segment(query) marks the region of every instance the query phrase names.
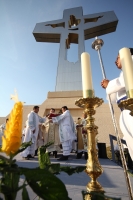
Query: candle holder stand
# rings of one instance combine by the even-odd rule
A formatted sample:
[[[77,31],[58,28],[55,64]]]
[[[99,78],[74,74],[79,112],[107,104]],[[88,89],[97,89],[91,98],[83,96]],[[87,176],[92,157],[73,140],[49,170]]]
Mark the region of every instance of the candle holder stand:
[[[122,109],[126,109],[132,111],[129,113],[132,117],[133,115],[133,98],[128,98],[125,100],[120,100],[122,101],[118,104],[118,108],[119,107]]]
[[[76,105],[79,107],[83,108],[87,116],[86,120],[87,122],[86,127],[87,131],[88,143],[88,158],[85,172],[90,176],[91,180],[87,185],[87,190],[89,193],[94,192],[100,193],[104,193],[104,190],[100,184],[97,180],[97,179],[103,172],[103,170],[99,162],[98,157],[98,152],[96,148],[96,142],[95,138],[98,133],[97,129],[99,128],[94,124],[94,122],[95,118],[92,117],[96,112],[95,108],[100,106],[103,102],[103,99],[101,99],[97,97],[91,97],[93,98],[88,97],[86,98],[82,98],[76,101],[75,104]],[[85,200],[87,200],[91,199],[91,195],[86,195]]]

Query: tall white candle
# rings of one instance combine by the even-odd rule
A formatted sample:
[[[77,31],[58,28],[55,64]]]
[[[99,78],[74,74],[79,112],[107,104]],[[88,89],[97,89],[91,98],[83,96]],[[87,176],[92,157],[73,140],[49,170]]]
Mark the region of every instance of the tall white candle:
[[[121,48],[119,52],[121,64],[122,65],[122,69],[124,78],[126,91],[129,98],[133,98],[133,62],[129,48]]]
[[[93,97],[94,95],[93,87],[92,78],[91,70],[90,55],[86,52],[85,52],[81,54],[81,61],[82,77],[82,81],[83,93],[83,97],[85,98],[89,97]]]

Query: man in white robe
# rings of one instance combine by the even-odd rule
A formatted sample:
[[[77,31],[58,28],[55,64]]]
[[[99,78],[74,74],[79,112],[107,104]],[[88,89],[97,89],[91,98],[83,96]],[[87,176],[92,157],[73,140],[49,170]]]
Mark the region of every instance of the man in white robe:
[[[77,139],[76,138],[75,127],[74,122],[69,110],[68,110],[67,106],[63,106],[62,109],[62,113],[64,114],[60,114],[62,115],[56,117],[52,117],[52,120],[49,120],[54,123],[58,123],[59,125],[59,133],[60,141],[62,145],[63,150],[63,154],[61,158],[57,159],[61,161],[66,160],[68,160],[68,158],[72,149],[72,142]]]
[[[27,142],[32,141],[32,145],[26,148],[21,154],[21,156],[25,159],[34,158],[36,147],[37,149],[37,140],[39,129],[39,124],[45,122],[46,118],[47,117],[42,118],[38,115],[39,109],[39,107],[38,106],[34,106],[32,111],[28,114],[27,126],[26,127],[25,134],[23,142]]]
[[[112,102],[116,102],[119,104],[121,100],[127,99],[125,85],[123,74],[122,70],[119,77],[115,79],[110,81],[105,79],[101,82],[101,86],[104,88],[106,88],[106,93],[110,95],[111,99]],[[120,116],[119,122],[121,130],[124,136],[124,138],[126,141],[130,156],[132,156],[131,157],[133,161],[133,115],[132,117],[129,113],[131,112],[128,110],[122,110]],[[115,63],[118,69],[122,69],[121,63],[120,60],[120,56],[118,55]],[[133,60],[133,49],[130,49],[131,54]]]

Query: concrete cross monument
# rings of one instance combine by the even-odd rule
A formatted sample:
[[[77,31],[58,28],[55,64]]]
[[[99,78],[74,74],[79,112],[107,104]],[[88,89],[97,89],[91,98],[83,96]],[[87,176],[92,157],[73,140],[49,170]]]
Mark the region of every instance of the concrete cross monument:
[[[45,22],[37,23],[33,31],[33,34],[37,42],[43,42],[60,43],[60,47],[59,54],[57,74],[56,81],[56,91],[69,91],[82,90],[81,69],[81,55],[85,50],[84,44],[84,40],[85,40],[109,33],[115,31],[117,26],[118,20],[114,12],[112,11],[93,14],[83,16],[83,12],[82,7],[73,8],[64,10],[63,15],[63,19]],[[75,63],[67,61],[67,49],[69,49],[71,43],[78,44],[78,61]]]

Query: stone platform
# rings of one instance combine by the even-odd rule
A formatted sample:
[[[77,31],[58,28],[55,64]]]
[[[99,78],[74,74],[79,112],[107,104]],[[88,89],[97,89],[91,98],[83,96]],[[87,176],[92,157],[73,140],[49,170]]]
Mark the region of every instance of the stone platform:
[[[104,171],[102,175],[100,176],[98,180],[104,189],[106,193],[106,195],[113,197],[120,197],[124,200],[129,200],[128,193],[124,176],[123,169],[112,161],[108,159],[99,159],[100,162]],[[73,200],[82,200],[81,190],[86,190],[86,186],[87,184],[90,180],[89,176],[84,172],[77,174],[77,173],[70,176],[63,172],[57,176],[64,182],[68,191],[69,195],[69,197]],[[60,165],[69,166],[85,166],[87,161],[83,158],[79,159],[76,159],[76,155],[75,154],[71,154],[68,161],[64,162],[65,161],[59,162],[62,164]],[[33,168],[38,166],[38,157],[35,157],[35,159],[29,160],[22,160],[22,159],[19,155],[16,157],[18,165],[24,167]],[[34,193],[28,186],[28,190],[29,194],[31,200],[38,200],[38,197]],[[57,163],[58,161],[54,158],[51,155],[50,158],[52,163]],[[22,194],[18,193],[17,200],[21,200],[21,195]],[[131,182],[133,187],[133,177],[131,177]],[[22,179],[21,178],[20,182],[24,180]],[[1,195],[0,195],[1,198],[3,196]]]

